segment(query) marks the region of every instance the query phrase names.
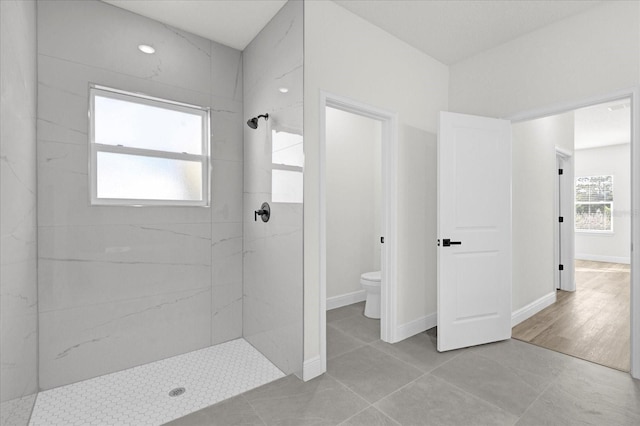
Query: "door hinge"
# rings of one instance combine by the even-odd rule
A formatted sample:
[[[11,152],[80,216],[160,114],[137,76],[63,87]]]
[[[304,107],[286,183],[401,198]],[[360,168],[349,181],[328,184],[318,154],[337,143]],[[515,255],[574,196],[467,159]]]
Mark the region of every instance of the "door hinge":
[[[380,238],[380,241],[383,245],[384,243],[384,238],[382,235]]]
[[[561,215],[559,218],[559,222],[562,223],[563,223],[564,219]]]
[[[559,175],[563,175],[563,169],[558,169],[558,173]]]
[[[559,270],[562,271],[564,270],[564,265],[560,264],[559,266]]]

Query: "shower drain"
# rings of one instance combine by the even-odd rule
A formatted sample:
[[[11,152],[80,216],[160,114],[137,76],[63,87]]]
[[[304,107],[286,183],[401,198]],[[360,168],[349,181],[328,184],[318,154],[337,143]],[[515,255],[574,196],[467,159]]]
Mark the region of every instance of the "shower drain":
[[[176,388],[170,391],[169,394],[170,397],[174,397],[179,396],[185,393],[186,389],[183,387],[178,387],[180,388]]]

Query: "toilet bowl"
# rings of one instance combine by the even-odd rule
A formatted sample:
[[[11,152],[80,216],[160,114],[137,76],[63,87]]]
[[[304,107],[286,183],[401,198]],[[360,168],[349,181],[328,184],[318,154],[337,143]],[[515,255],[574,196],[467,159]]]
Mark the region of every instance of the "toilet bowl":
[[[366,298],[364,314],[367,318],[380,319],[381,303],[380,297],[381,293],[381,271],[376,271],[372,272],[368,272],[361,275],[360,283],[366,292]]]

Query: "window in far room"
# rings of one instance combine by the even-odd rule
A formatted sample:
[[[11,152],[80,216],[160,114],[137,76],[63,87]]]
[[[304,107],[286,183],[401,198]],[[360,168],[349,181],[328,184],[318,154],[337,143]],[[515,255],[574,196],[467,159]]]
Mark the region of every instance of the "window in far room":
[[[613,232],[613,226],[612,220],[613,214],[613,175],[601,175],[599,176],[577,177],[575,185],[575,227],[576,231],[599,232]]]

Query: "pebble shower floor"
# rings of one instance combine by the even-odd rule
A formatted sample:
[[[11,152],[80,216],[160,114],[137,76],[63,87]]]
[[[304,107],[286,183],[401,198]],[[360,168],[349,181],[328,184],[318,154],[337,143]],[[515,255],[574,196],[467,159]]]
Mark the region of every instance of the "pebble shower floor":
[[[160,425],[285,376],[282,372],[242,338],[229,342],[159,361],[38,393],[30,422],[30,426],[112,425],[125,426]],[[186,390],[181,396],[169,397],[169,392],[181,386]]]

